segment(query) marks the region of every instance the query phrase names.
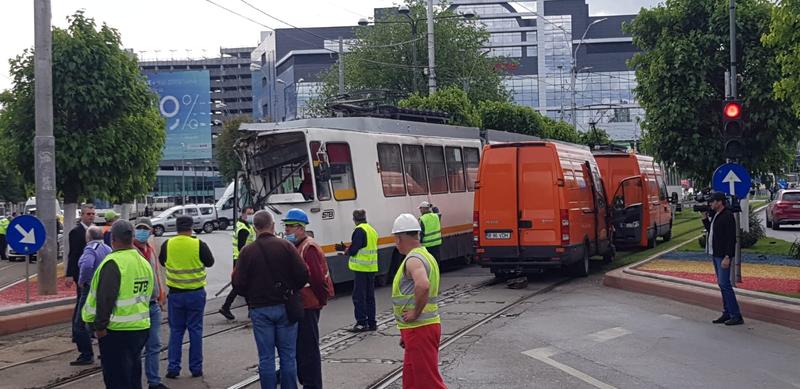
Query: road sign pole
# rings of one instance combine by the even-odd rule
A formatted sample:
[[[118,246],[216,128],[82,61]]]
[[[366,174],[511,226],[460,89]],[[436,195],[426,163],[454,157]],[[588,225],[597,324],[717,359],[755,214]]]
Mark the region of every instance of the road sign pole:
[[[26,255],[25,258],[26,263],[25,264],[25,284],[26,300],[26,304],[30,302],[30,298],[29,277],[29,273],[30,255]]]
[[[737,212],[738,213],[734,213],[736,225],[736,238],[735,253],[735,257],[730,265],[730,278],[731,284],[735,286],[737,282],[741,282],[740,265],[741,267],[741,228],[740,223],[741,217],[741,213]]]

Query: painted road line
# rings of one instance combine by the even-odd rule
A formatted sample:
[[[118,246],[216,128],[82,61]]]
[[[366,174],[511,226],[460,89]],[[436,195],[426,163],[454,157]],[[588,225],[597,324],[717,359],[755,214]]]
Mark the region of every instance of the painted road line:
[[[659,316],[662,318],[673,320],[682,320],[682,318],[681,317],[669,314],[663,314]]]
[[[631,334],[632,332],[622,327],[614,327],[587,335],[587,338],[594,341],[598,343],[602,343],[625,335]]]
[[[593,386],[600,389],[616,389],[616,387],[605,383],[594,378],[589,375],[571,367],[556,361],[550,358],[561,351],[553,347],[543,347],[522,352],[526,355],[560,370]]]

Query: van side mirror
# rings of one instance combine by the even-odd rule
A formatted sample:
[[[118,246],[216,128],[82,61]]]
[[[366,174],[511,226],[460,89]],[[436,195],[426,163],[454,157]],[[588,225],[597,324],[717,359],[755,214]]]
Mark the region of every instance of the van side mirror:
[[[679,201],[679,197],[677,192],[673,192],[669,202],[672,204],[678,204]]]

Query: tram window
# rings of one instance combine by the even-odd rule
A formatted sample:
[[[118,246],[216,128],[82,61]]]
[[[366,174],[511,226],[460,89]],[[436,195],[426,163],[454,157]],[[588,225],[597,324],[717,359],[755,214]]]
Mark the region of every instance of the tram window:
[[[403,158],[405,170],[405,178],[409,195],[424,195],[428,193],[428,188],[427,175],[423,150],[422,146],[414,145],[403,145]]]
[[[378,144],[377,147],[381,178],[384,196],[389,197],[406,196],[405,182],[403,175],[403,169],[401,157],[401,150],[399,144]]]
[[[331,195],[330,188],[328,181],[321,180],[320,169],[320,163],[319,158],[317,154],[321,144],[319,141],[310,142],[310,147],[312,162],[314,169],[314,173],[318,200],[323,201],[331,199]]]
[[[479,166],[479,152],[477,148],[464,148],[464,159],[466,170],[466,175],[467,179],[466,186],[469,191],[475,191],[475,183],[477,182]]]
[[[445,156],[448,182],[452,192],[465,192],[465,183],[464,168],[461,148],[455,147],[445,147]]]
[[[353,200],[357,197],[350,150],[349,145],[345,143],[327,143],[326,148],[330,166],[330,180],[333,190],[333,195],[335,199],[340,201],[349,200]]]
[[[447,175],[444,158],[443,149],[441,146],[425,146],[425,156],[430,184],[430,189],[432,194],[447,193],[448,191]]]

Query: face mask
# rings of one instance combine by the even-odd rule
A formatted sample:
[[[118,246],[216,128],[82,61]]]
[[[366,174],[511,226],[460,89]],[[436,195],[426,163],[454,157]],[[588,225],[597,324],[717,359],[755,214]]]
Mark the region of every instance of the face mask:
[[[150,235],[150,231],[148,230],[139,229],[135,230],[135,239],[140,242],[143,243],[147,242],[148,239]]]
[[[254,215],[249,215],[246,217],[246,221],[251,224],[253,223],[254,219]]]
[[[285,235],[285,239],[288,241],[293,243],[296,242],[296,238],[295,234],[287,234],[289,235]]]

